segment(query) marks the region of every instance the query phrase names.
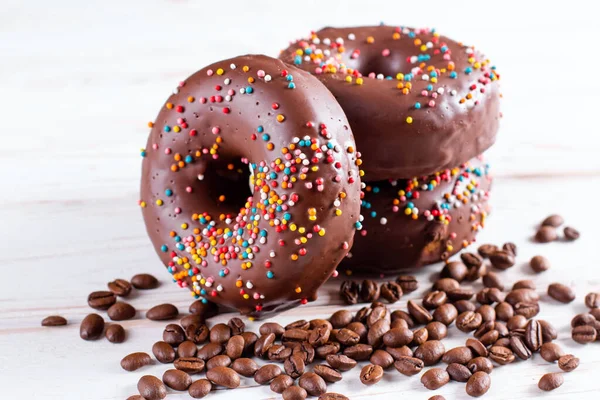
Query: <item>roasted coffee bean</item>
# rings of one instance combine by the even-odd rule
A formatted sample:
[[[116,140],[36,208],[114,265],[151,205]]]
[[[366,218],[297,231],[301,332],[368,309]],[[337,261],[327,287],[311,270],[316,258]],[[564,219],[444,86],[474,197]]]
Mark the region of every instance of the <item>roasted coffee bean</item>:
[[[240,378],[238,374],[232,369],[228,367],[216,367],[207,371],[206,376],[210,381],[214,384],[232,389],[238,387],[240,383]]]
[[[191,384],[188,390],[188,393],[192,398],[197,399],[203,398],[209,394],[212,388],[212,383],[207,379],[199,379]]]
[[[493,345],[496,346],[510,348],[510,339],[507,337],[503,338],[501,338],[496,341]]]
[[[573,241],[577,240],[580,236],[580,232],[574,228],[568,226],[563,229],[563,233],[566,241]]]
[[[511,363],[516,359],[511,349],[505,347],[497,346],[493,346],[488,349],[488,357],[493,361],[501,365],[505,365]]]
[[[430,340],[417,347],[417,348],[414,352],[414,357],[421,359],[424,362],[425,366],[429,366],[434,365],[440,361],[443,356],[445,352],[445,348],[442,342],[438,340]]]
[[[165,328],[163,332],[163,341],[173,346],[177,346],[187,339],[184,330],[179,325],[175,324],[168,324]]]
[[[394,328],[385,333],[383,337],[383,342],[386,346],[393,347],[399,347],[410,344],[413,339],[413,333],[410,329],[406,329]]]
[[[493,344],[500,338],[499,334],[497,330],[492,330],[490,331],[485,333],[478,338],[484,345],[488,346]]]
[[[469,396],[474,397],[479,397],[484,395],[489,389],[491,385],[491,380],[488,374],[482,371],[478,371],[471,376],[467,382],[466,387],[466,392]]]
[[[459,300],[454,303],[454,305],[457,310],[458,314],[462,313],[466,311],[475,311],[477,307],[474,303],[468,300]]]
[[[514,289],[510,292],[509,292],[504,300],[510,304],[514,307],[518,303],[537,303],[539,300],[539,296],[535,290],[529,289]]]
[[[225,354],[233,360],[241,357],[243,353],[244,347],[244,338],[240,335],[236,335],[231,337],[227,343],[225,350]]]
[[[223,323],[219,323],[215,325],[210,329],[209,338],[210,336],[210,342],[215,343],[223,344],[229,340],[231,336],[231,328],[227,325]]]
[[[357,362],[353,359],[341,354],[331,354],[326,356],[326,360],[329,365],[334,368],[341,371],[347,371],[353,368],[357,365]]]
[[[132,289],[131,283],[126,280],[122,279],[117,279],[107,284],[109,291],[115,295],[121,297],[127,297],[130,293]]]
[[[308,394],[312,396],[319,396],[323,394],[327,391],[326,383],[320,376],[313,372],[306,372],[298,379],[298,384],[301,388],[305,389]]]
[[[289,376],[284,374],[280,374],[282,375],[277,376],[271,381],[270,386],[271,391],[275,392],[276,393],[283,393],[286,389],[290,387],[294,384],[294,380]]]
[[[500,321],[495,321],[494,324],[494,328],[497,332],[498,331],[500,337],[506,337],[509,335],[509,331],[505,323]]]
[[[205,342],[208,339],[210,332],[208,328],[205,324],[200,325],[192,324],[186,328],[185,333],[187,340],[191,341],[196,344],[200,344]]]
[[[261,336],[256,342],[254,348],[254,352],[255,356],[261,358],[265,358],[269,349],[273,344],[275,340],[275,333],[269,333]]]
[[[537,289],[535,284],[532,280],[526,279],[524,280],[520,280],[514,283],[512,290],[521,289],[529,289],[533,290]]]
[[[268,359],[272,361],[281,362],[285,361],[289,357],[292,355],[292,348],[283,345],[275,344],[269,348],[268,353]]]
[[[386,347],[385,350],[395,359],[393,360],[397,360],[402,357],[413,357],[413,352],[410,347],[406,346],[401,346],[403,347]]]
[[[254,379],[258,384],[263,385],[270,383],[273,379],[283,373],[280,367],[274,364],[266,364],[259,368],[254,375]]]
[[[146,318],[151,319],[149,320],[159,321],[173,319],[177,317],[179,313],[177,308],[174,305],[166,303],[166,304],[157,305],[149,309],[146,313]]]
[[[291,356],[285,360],[284,365],[285,372],[293,378],[295,379],[299,377],[304,373],[305,369],[305,365],[304,358],[298,353]]]
[[[398,283],[390,281],[386,283],[381,284],[380,293],[381,297],[388,301],[390,303],[394,303],[398,301],[403,295],[403,291],[401,287]]]
[[[152,352],[156,359],[161,363],[172,363],[175,359],[176,355],[175,351],[171,345],[163,341],[159,341],[154,344],[152,348]]]
[[[50,327],[63,326],[67,324],[67,321],[64,317],[60,316],[48,316],[42,320],[41,325],[46,327]]]
[[[338,353],[340,349],[340,344],[337,342],[330,342],[328,343],[327,343],[322,346],[317,347],[314,351],[315,355],[320,359],[324,359],[328,356],[326,355],[334,354]]]
[[[586,325],[581,325],[576,327],[572,331],[572,339],[576,342],[581,344],[585,344],[593,342],[597,339],[597,332],[594,326]]]
[[[600,321],[600,307],[596,308],[591,309],[589,313],[597,320]]]
[[[575,294],[571,288],[563,284],[559,283],[553,283],[548,286],[547,292],[549,296],[558,301],[562,303],[568,303],[572,302],[575,298]]]
[[[167,394],[166,388],[164,384],[161,380],[154,376],[146,375],[141,377],[137,384],[137,388],[140,394],[144,399],[149,400],[161,400],[165,398]]]
[[[377,365],[370,364],[363,367],[360,373],[360,381],[365,385],[371,385],[375,384],[379,382],[383,376],[383,367]]]
[[[571,323],[571,327],[574,328],[578,326],[587,325],[592,325],[595,323],[596,319],[592,314],[588,313],[581,313],[583,314],[578,314],[572,319]]]
[[[368,331],[367,338],[367,343],[372,346],[376,348],[381,346],[383,337],[386,332],[390,330],[390,322],[384,319],[379,319],[376,323],[372,325]]]
[[[165,384],[172,389],[180,391],[183,391],[188,389],[192,383],[192,378],[188,374],[183,371],[176,369],[171,369],[164,372],[162,379]]]
[[[347,346],[351,346],[356,344],[359,343],[360,337],[357,333],[348,329],[344,328],[341,328],[336,335],[336,339],[342,344]]]
[[[197,357],[205,361],[205,362],[214,357],[222,353],[223,349],[222,345],[217,343],[207,343],[197,351]],[[188,341],[183,343],[189,343]]]
[[[372,311],[367,318],[367,319],[366,323],[368,327],[372,327],[376,322],[382,319],[387,321],[390,322],[391,318],[390,314],[385,306],[376,306],[378,307],[374,307]]]
[[[461,262],[455,261],[453,262],[449,262],[445,264],[440,274],[440,277],[445,278],[451,278],[461,283],[465,278],[468,272],[467,267]]]
[[[500,291],[504,290],[504,285],[502,282],[500,277],[495,272],[489,271],[482,278],[483,285],[487,288],[495,288],[500,290]]]
[[[564,220],[562,216],[555,214],[554,214],[547,217],[542,221],[541,226],[549,226],[554,227],[556,228],[561,226],[564,222]]]
[[[330,322],[333,328],[339,329],[344,327],[350,323],[353,319],[352,313],[350,311],[346,310],[339,310],[334,313],[330,318]]]
[[[327,365],[317,365],[312,369],[315,373],[323,378],[326,382],[330,383],[334,383],[342,380],[342,376],[339,372]]]
[[[467,364],[473,357],[472,351],[469,347],[465,346],[461,346],[449,350],[443,355],[442,360],[444,363],[449,364],[455,363],[460,364]]]
[[[478,247],[478,252],[480,256],[484,258],[488,258],[494,251],[498,250],[498,246],[491,244],[484,244]]]
[[[454,289],[447,292],[446,292],[449,300],[453,302],[463,301],[464,300],[470,300],[474,295],[474,291],[468,288],[457,288],[459,289]]]
[[[131,395],[133,396],[129,396],[126,400],[146,400],[140,395]]]
[[[355,282],[351,280],[347,280],[342,282],[340,286],[340,296],[346,304],[357,304],[358,300],[360,289],[359,285]]]
[[[548,322],[544,320],[538,320],[539,324],[541,325],[543,342],[544,343],[550,342],[558,338],[558,334],[555,328]]]
[[[564,382],[564,376],[560,373],[548,373],[543,375],[538,383],[539,388],[544,391],[551,391],[561,386]]]
[[[496,319],[507,322],[508,321],[514,316],[514,310],[512,306],[508,303],[506,302],[499,302],[495,307]]]
[[[309,335],[309,331],[303,329],[293,328],[291,329],[286,329],[283,334],[281,340],[284,342],[300,342],[307,341]]]
[[[131,282],[134,288],[141,290],[156,289],[159,285],[159,281],[152,275],[143,273],[145,274],[138,274],[132,277]]]
[[[428,310],[432,310],[446,303],[448,299],[446,293],[442,291],[435,290],[430,292],[426,294],[422,301],[423,306]]]
[[[372,346],[365,344],[358,344],[344,349],[343,354],[357,361],[363,361],[368,360],[371,355],[373,351]]]
[[[411,343],[412,346],[418,346],[426,342],[429,338],[429,334],[427,328],[424,327],[413,331],[413,340]]]
[[[178,345],[177,349],[177,353],[178,357],[195,357],[197,354],[197,347],[195,343],[186,340]]]
[[[473,336],[479,339],[485,334],[493,330],[494,330],[494,325],[495,325],[493,321],[489,321],[487,322],[483,322],[475,332]]]
[[[526,360],[532,357],[532,353],[531,351],[520,336],[511,336],[509,339],[510,343],[510,347],[516,356],[523,360]]]
[[[535,240],[540,243],[546,243],[550,242],[555,241],[559,238],[554,227],[548,226],[541,226],[538,230],[535,236]]]
[[[232,360],[226,355],[218,355],[206,361],[206,369],[209,370],[214,368],[223,366],[224,367],[229,367],[231,364]]]
[[[591,292],[586,295],[585,299],[585,303],[588,308],[592,309],[600,307],[600,293]]]
[[[126,334],[124,329],[121,325],[117,324],[110,324],[106,330],[105,335],[105,336],[109,342],[114,343],[121,343],[125,341]]]
[[[467,368],[473,373],[478,372],[476,371],[481,371],[485,372],[489,374],[493,371],[493,365],[489,358],[480,356],[473,359],[467,364]]]
[[[180,324],[184,330],[187,330],[189,326],[194,325],[199,326],[204,325],[205,321],[201,316],[195,315],[187,315],[180,320]],[[206,331],[208,334],[208,329]]]
[[[80,327],[80,337],[85,340],[93,340],[98,339],[102,335],[104,328],[105,323],[103,319],[100,315],[96,314],[88,314],[82,321]]]
[[[407,324],[408,328],[412,328],[416,325],[412,317],[407,312],[400,310],[396,310],[392,312],[391,317],[392,322],[393,322],[400,319],[404,320]]]
[[[451,303],[447,303],[442,305],[435,309],[432,316],[433,316],[434,321],[438,321],[447,326],[451,325],[457,318],[458,312],[455,306]]]
[[[297,329],[304,330],[308,330],[310,326],[309,322],[305,320],[297,320],[285,326],[285,330]]]
[[[577,368],[579,364],[580,359],[570,354],[567,355],[562,355],[562,356],[558,358],[558,365],[560,369],[566,372],[570,372]]]
[[[315,329],[323,327],[325,327],[332,331],[333,327],[329,321],[325,319],[314,319],[309,321],[309,329]]]
[[[274,334],[277,337],[281,337],[285,329],[279,324],[275,322],[268,322],[262,324],[259,329],[259,333],[262,335],[267,335],[270,333]]]
[[[442,278],[435,281],[435,282],[432,287],[433,292],[434,291],[442,291],[447,293],[453,290],[459,289],[461,287],[460,286],[459,282],[452,278]]]
[[[450,378],[449,374],[444,369],[440,368],[432,368],[427,371],[421,376],[421,382],[427,389],[432,390],[436,390],[443,386],[449,382]]]
[[[182,357],[177,359],[174,363],[174,367],[179,370],[183,371],[189,374],[196,374],[202,372],[205,368],[205,363],[202,359],[195,357]]]
[[[515,265],[515,256],[511,252],[504,250],[498,250],[490,255],[489,259],[493,267],[503,270],[510,268]]]
[[[451,380],[459,382],[467,382],[469,378],[470,378],[472,374],[470,370],[464,365],[456,363],[452,363],[447,366],[446,371],[450,375]]]
[[[475,282],[482,277],[487,274],[488,270],[487,265],[483,264],[477,267],[472,267],[468,269],[467,275],[464,280],[471,282]]]
[[[539,350],[543,342],[542,328],[538,321],[534,320],[530,320],[527,324],[525,328],[524,342],[531,351],[535,352]]]
[[[302,342],[302,343],[295,345],[293,349],[293,354],[300,354],[303,358],[305,364],[309,364],[313,362],[316,352],[313,346],[306,342]],[[328,354],[333,354],[337,353],[340,349],[339,343],[327,343],[324,345],[319,347],[320,351],[320,357],[324,359]],[[325,351],[324,347],[327,347],[331,349],[330,351]]]
[[[520,315],[516,315],[512,317],[507,321],[507,326],[510,331],[513,331],[519,329],[524,329],[527,323],[527,319],[524,316]]]
[[[112,292],[108,291],[97,291],[89,294],[88,299],[88,305],[92,308],[99,310],[108,310],[116,302],[117,298]]]
[[[460,257],[462,261],[469,269],[472,268],[476,268],[481,266],[483,261],[481,257],[478,254],[467,252],[460,254]]]
[[[399,358],[395,361],[394,366],[401,374],[408,376],[412,376],[417,374],[421,372],[425,366],[424,362],[420,359],[414,357],[404,356]]]
[[[367,341],[368,331],[367,327],[362,323],[360,322],[352,322],[346,326],[346,329],[350,330],[356,333],[360,336],[360,342],[365,342]],[[402,319],[401,321],[405,323]],[[310,336],[309,338],[309,343],[310,341]],[[330,337],[332,337],[331,334]]]
[[[189,307],[189,312],[194,315],[197,315],[201,317],[205,320],[210,318],[218,314],[218,307],[215,303],[209,302],[204,302],[201,300],[195,300]]]
[[[496,314],[495,309],[491,306],[487,304],[483,304],[475,311],[482,316],[482,322],[492,322],[496,320]]]
[[[231,335],[239,335],[244,332],[245,328],[245,324],[240,318],[236,317],[234,317],[229,320],[227,324],[231,331]]]
[[[320,396],[319,396],[318,400],[349,400],[349,398],[341,394],[335,393],[325,393]]]
[[[232,369],[239,374],[246,377],[253,377],[256,372],[259,368],[258,364],[253,360],[249,358],[241,358],[234,360],[231,366]]]
[[[413,276],[407,275],[401,275],[397,277],[396,281],[401,287],[404,293],[409,293],[414,291],[418,289],[418,283],[417,279]]]
[[[422,324],[425,324],[433,320],[432,315],[423,307],[412,300],[408,300],[408,310],[411,316],[418,322]]]
[[[480,304],[488,304],[486,305],[492,304],[496,302],[500,302],[504,301],[502,293],[499,289],[495,288],[484,288],[476,294],[476,301]]]
[[[538,314],[540,310],[539,305],[536,301],[535,303],[519,303],[515,304],[513,308],[516,314],[525,316],[528,319],[532,318]]]
[[[537,255],[532,258],[531,259],[529,264],[532,270],[537,273],[540,273],[549,269],[550,267],[550,263],[548,259],[540,255]]]
[[[555,362],[564,355],[564,353],[560,346],[554,343],[544,343],[540,349],[540,354],[543,359],[549,362]]]
[[[372,302],[378,300],[380,295],[380,289],[378,285],[375,281],[371,280],[364,280],[361,285],[360,292],[360,297],[363,302]]]
[[[482,321],[482,316],[475,312],[471,311],[467,311],[458,315],[456,322],[456,327],[461,331],[467,333],[472,331],[476,329],[481,325]]]
[[[468,338],[466,342],[466,346],[472,351],[472,355],[475,357],[479,356],[486,357],[487,357],[488,353],[486,346],[478,340],[472,338]]]
[[[384,350],[379,349],[374,351],[369,360],[372,364],[381,366],[383,369],[387,369],[394,363],[394,359],[388,352]]]
[[[427,340],[441,340],[447,337],[447,329],[446,325],[437,321],[433,321],[429,323],[424,328],[428,331]]]
[[[305,400],[308,395],[306,390],[305,389],[298,386],[292,386],[288,388],[282,393],[283,400]]]
[[[134,371],[144,366],[150,365],[152,362],[151,357],[147,353],[141,352],[135,352],[137,353],[132,353],[126,356],[121,360],[120,364],[123,369],[127,371]]]

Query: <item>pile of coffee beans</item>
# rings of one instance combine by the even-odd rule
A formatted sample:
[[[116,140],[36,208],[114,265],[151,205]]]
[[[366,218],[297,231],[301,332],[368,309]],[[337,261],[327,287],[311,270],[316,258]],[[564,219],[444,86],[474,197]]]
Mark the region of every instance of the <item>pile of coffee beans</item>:
[[[554,214],[549,216],[543,220],[535,236],[535,240],[540,243],[547,243],[559,240],[559,236],[556,229],[559,228],[564,224],[564,219],[559,215]],[[577,240],[580,236],[579,231],[569,226],[563,227],[563,240],[568,241],[572,241]]]
[[[571,321],[572,333],[572,339],[576,342],[582,344],[586,344],[597,341],[600,341],[600,293],[591,292],[587,294],[585,298],[585,304],[590,310],[589,312],[576,315]]]
[[[367,303],[384,299],[390,304],[397,302],[402,297],[404,293],[412,292],[418,289],[418,283],[415,276],[401,275],[394,281],[389,281],[378,285],[374,280],[365,280],[360,284],[351,280],[346,280],[342,282],[339,293],[344,302],[349,305],[356,304],[360,302]]]

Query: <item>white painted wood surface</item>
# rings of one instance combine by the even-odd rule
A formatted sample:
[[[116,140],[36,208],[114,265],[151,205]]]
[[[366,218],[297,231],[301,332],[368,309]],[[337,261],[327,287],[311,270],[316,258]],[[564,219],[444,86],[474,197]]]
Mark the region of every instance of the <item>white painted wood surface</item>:
[[[136,203],[140,162],[137,150],[145,143],[147,121],[152,119],[169,91],[180,80],[210,62],[243,53],[275,54],[290,40],[325,25],[371,24],[380,22],[436,27],[441,32],[476,44],[489,55],[502,73],[505,116],[497,145],[488,153],[497,177],[493,191],[494,211],[480,241],[499,243],[513,239],[519,246],[519,264],[503,274],[509,283],[526,276],[535,280],[541,294],[550,282],[559,281],[574,287],[578,297],[571,305],[560,305],[543,294],[541,315],[559,328],[559,344],[582,359],[579,369],[565,376],[565,384],[553,393],[543,394],[536,387],[541,374],[559,369],[539,358],[495,369],[487,399],[522,399],[542,396],[546,399],[596,399],[600,394],[600,344],[581,346],[570,340],[569,321],[574,314],[585,311],[582,298],[590,290],[600,290],[596,199],[600,189],[600,148],[596,104],[600,83],[595,75],[600,57],[594,41],[600,33],[590,2],[520,2],[518,7],[503,3],[431,1],[416,3],[400,1],[306,1],[302,3],[279,1],[131,1],[3,0],[0,4],[0,179],[0,271],[0,399],[124,399],[135,392],[136,380],[143,374],[162,374],[166,367],[158,364],[129,374],[118,367],[121,357],[132,351],[148,351],[160,337],[164,324],[143,320],[143,312],[159,302],[172,302],[186,312],[190,297],[170,283],[147,239]],[[161,289],[133,296],[130,301],[139,311],[137,319],[123,323],[129,332],[126,343],[116,346],[104,340],[89,343],[78,339],[78,323],[90,310],[84,301],[89,291],[103,289],[108,281],[118,277],[129,278],[137,272],[150,272],[162,278]],[[329,389],[357,399],[405,398],[426,399],[433,394],[422,387],[418,377],[408,378],[391,369],[374,388],[360,385],[357,367]],[[530,241],[536,224],[550,212],[559,212],[583,234],[576,243],[535,244]],[[277,319],[287,323],[300,318],[326,317],[341,304],[336,294],[339,282],[330,282],[322,289],[318,302],[284,313]],[[243,379],[243,389],[216,392],[210,398],[276,399],[267,387],[257,387],[252,380]],[[554,267],[540,276],[531,276],[525,262],[536,253],[548,256]],[[391,308],[405,308],[406,300],[419,297],[427,287],[430,275],[441,267],[437,265],[417,272],[422,288]],[[52,329],[40,327],[41,318],[51,314],[63,314],[71,322],[67,327]],[[435,392],[449,399],[466,399],[463,384],[452,383]],[[452,328],[446,348],[461,344],[466,337]],[[216,316],[215,322],[225,321],[234,314]],[[170,392],[168,399],[189,398]],[[256,331],[260,323],[247,323]]]

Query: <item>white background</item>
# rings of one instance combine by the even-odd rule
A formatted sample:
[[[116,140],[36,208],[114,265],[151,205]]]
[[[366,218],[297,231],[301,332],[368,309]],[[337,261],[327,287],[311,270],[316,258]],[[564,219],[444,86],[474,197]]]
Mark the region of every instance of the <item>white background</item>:
[[[576,345],[570,338],[569,321],[574,314],[585,311],[582,298],[590,290],[600,291],[600,261],[598,255],[598,194],[600,186],[600,154],[597,99],[600,87],[598,72],[600,31],[593,2],[387,1],[152,1],[50,1],[0,0],[0,272],[0,399],[123,399],[134,393],[137,379],[145,373],[162,374],[166,367],[156,365],[130,374],[120,369],[118,360],[131,351],[147,351],[160,338],[163,324],[143,320],[143,311],[160,302],[174,302],[185,312],[190,297],[172,285],[150,246],[136,205],[140,164],[139,151],[147,137],[146,122],[153,119],[163,101],[178,82],[207,63],[245,53],[264,53],[274,56],[291,41],[325,25],[396,24],[436,27],[441,33],[476,45],[492,59],[502,76],[504,118],[496,147],[488,153],[496,178],[493,194],[494,212],[480,240],[498,243],[513,239],[520,247],[519,264],[504,274],[508,283],[530,275],[526,262],[532,255],[543,254],[550,258],[554,268],[534,278],[543,299],[541,316],[558,326],[560,345],[581,358],[579,370],[566,375],[563,387],[542,397],[546,399],[597,398],[600,388],[600,344]],[[90,343],[78,339],[78,323],[89,311],[84,300],[90,291],[103,289],[107,281],[145,271],[158,275],[164,283],[160,289],[130,299],[140,312],[137,318],[123,324],[130,332],[126,344],[113,345],[104,340]],[[488,399],[520,399],[541,396],[536,383],[542,374],[559,369],[538,357],[494,370]],[[357,399],[401,397],[425,399],[434,394],[423,388],[418,377],[406,378],[391,369],[377,386],[366,388],[358,382],[358,368],[329,389]],[[559,212],[583,233],[579,242],[538,245],[529,241],[537,223],[550,212]],[[324,286],[317,303],[282,314],[282,322],[328,316],[340,303],[336,295],[337,281]],[[274,393],[246,378],[238,390],[216,392],[214,398],[272,398]],[[547,284],[558,280],[575,288],[578,298],[571,305],[559,305],[544,295]],[[66,316],[72,324],[64,328],[44,329],[39,326],[43,316],[58,313]],[[451,383],[435,393],[451,399],[465,399],[464,384]],[[409,297],[421,296],[438,265],[417,273],[423,289]],[[466,337],[452,328],[446,348],[461,344]],[[169,399],[184,399],[187,395],[169,394]],[[223,322],[233,315],[222,315],[214,321]],[[404,308],[407,297],[393,308]]]

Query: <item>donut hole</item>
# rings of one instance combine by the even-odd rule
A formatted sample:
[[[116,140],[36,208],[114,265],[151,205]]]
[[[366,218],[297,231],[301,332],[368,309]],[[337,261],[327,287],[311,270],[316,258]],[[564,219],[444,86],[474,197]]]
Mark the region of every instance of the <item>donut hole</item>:
[[[362,75],[367,76],[372,73],[376,75],[381,74],[385,77],[390,77],[395,78],[399,72],[406,73],[410,72],[412,66],[407,63],[405,58],[399,53],[393,53],[386,57],[382,56],[381,53],[374,53],[372,54],[363,54],[356,60],[348,60],[350,65],[359,71]]]
[[[238,159],[234,160],[215,160],[210,162],[210,167],[205,170],[203,181],[203,191],[202,195],[213,200],[216,210],[223,213],[236,214],[244,207],[248,197],[252,195],[249,183],[250,175],[250,171],[249,166]]]

